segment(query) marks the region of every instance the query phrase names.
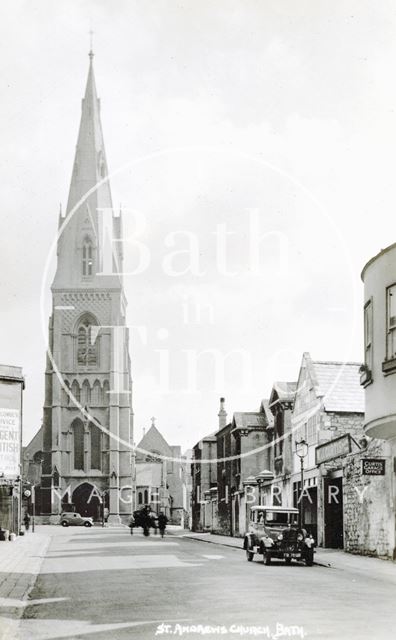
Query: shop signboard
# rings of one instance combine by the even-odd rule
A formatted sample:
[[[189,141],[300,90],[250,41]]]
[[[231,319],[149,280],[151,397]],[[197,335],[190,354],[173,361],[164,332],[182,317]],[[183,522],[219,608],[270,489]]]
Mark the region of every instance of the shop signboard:
[[[335,458],[343,456],[349,454],[351,451],[351,439],[349,434],[346,434],[322,444],[316,447],[315,453],[316,459],[316,465],[326,462]]]
[[[375,476],[385,476],[385,459],[375,458],[367,458],[362,460],[362,475]]]
[[[20,475],[21,471],[20,467],[21,459],[21,407],[22,402],[21,395],[23,385],[23,381],[20,368],[0,366],[0,475],[5,479],[15,479]]]
[[[5,408],[0,406],[0,468],[5,477],[18,476],[19,472],[20,456],[20,421],[19,410]]]

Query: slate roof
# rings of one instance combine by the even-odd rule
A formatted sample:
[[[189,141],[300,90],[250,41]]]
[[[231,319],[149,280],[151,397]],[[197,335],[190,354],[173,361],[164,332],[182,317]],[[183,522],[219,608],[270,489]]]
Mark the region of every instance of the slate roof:
[[[268,421],[266,413],[261,412],[235,412],[233,415],[233,420],[235,423],[236,428],[258,428],[264,428],[268,425]]]
[[[262,412],[265,414],[267,422],[267,428],[273,428],[274,424],[274,417],[269,405],[270,405],[270,401],[267,399],[263,399],[261,403],[260,410]]]
[[[360,383],[359,363],[350,362],[312,361],[312,365],[316,379],[315,383],[317,394],[323,397],[324,407],[326,411],[364,413],[365,408],[364,397],[364,391]]]
[[[280,402],[293,402],[297,386],[297,382],[277,381],[273,383],[270,399],[270,405],[274,400],[274,393],[276,393],[278,397]]]
[[[142,449],[149,452],[158,453],[172,458],[172,450],[162,435],[153,424],[146,433],[141,440],[138,445],[138,449]],[[143,455],[139,450],[137,453],[137,458]]]

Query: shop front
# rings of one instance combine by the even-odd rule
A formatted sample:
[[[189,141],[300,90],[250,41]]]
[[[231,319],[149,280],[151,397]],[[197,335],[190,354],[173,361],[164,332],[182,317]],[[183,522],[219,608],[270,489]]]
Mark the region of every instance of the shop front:
[[[0,528],[2,532],[19,533],[21,529],[22,513],[22,481],[21,476],[22,470],[21,465],[22,459],[21,455],[22,449],[22,393],[24,386],[24,381],[20,367],[0,365]],[[4,539],[4,533],[0,536]]]
[[[316,461],[319,471],[318,523],[319,543],[326,548],[343,549],[345,545],[344,498],[344,467],[345,461],[349,455],[358,451],[360,447],[350,434],[346,433],[316,447]]]

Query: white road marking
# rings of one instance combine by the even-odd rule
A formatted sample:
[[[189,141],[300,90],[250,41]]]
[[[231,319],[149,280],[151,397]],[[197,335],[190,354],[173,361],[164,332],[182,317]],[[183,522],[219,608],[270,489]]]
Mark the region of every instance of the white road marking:
[[[225,557],[221,555],[216,555],[214,554],[210,555],[206,554],[202,554],[202,558],[203,557],[207,559],[222,559]]]
[[[172,542],[157,540],[136,542],[132,540],[131,541],[101,542],[97,541],[93,542],[86,542],[80,541],[76,544],[72,543],[66,549],[64,545],[53,545],[47,555],[47,557],[51,557],[52,554],[59,553],[72,553],[76,551],[86,551],[106,548],[115,549],[122,547],[134,547],[139,548],[144,547],[144,548],[156,546],[161,547],[171,547],[179,546],[179,542]]]
[[[32,600],[22,600],[10,598],[0,597],[0,607],[6,607],[21,608],[34,605],[38,605],[45,604],[67,600],[70,599],[65,597],[53,598],[47,598]]]
[[[41,569],[41,573],[46,574],[50,573],[55,574],[97,571],[137,570],[164,568],[185,568],[202,566],[202,563],[185,562],[181,560],[176,556],[171,554],[162,555],[151,555],[105,556],[93,555],[78,557],[68,556],[62,559],[58,556],[53,558],[47,557],[44,561]]]

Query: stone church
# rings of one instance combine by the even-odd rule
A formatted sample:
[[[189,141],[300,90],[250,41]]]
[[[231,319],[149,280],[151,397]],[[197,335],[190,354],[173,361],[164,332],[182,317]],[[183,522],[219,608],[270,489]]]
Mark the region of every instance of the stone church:
[[[72,510],[100,519],[104,510],[113,523],[127,520],[133,508],[133,425],[131,372],[126,321],[126,300],[122,279],[122,243],[116,241],[121,237],[122,213],[115,213],[113,209],[100,116],[100,102],[96,94],[92,50],[89,55],[89,67],[66,212],[59,219],[56,273],[52,285],[52,313],[49,320],[49,335],[45,381],[45,396],[42,428],[25,450],[25,461],[30,468],[40,467],[41,484],[37,505],[42,515],[56,516],[63,510]]]

